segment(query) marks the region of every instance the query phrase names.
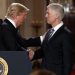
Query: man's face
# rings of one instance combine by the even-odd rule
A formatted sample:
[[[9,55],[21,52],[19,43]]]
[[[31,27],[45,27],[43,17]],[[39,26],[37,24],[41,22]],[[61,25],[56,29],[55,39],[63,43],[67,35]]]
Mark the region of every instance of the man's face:
[[[24,13],[20,13],[20,15],[16,17],[17,19],[17,26],[19,26],[23,24],[24,23],[27,16],[27,13],[25,11]]]
[[[57,17],[56,12],[49,8],[47,8],[46,15],[45,15],[47,22],[47,23],[52,25],[56,20]]]

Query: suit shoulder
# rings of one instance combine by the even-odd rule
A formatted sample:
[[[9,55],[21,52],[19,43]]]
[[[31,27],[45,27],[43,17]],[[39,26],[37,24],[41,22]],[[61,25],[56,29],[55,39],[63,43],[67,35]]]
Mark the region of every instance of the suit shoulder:
[[[67,27],[63,27],[61,30],[61,31],[60,35],[62,39],[64,39],[68,38],[68,39],[73,37],[73,34]]]
[[[4,22],[3,21],[2,26],[7,26],[7,24],[8,23]]]
[[[72,32],[66,27],[64,27],[64,34],[72,35]]]
[[[73,33],[66,27],[64,27],[64,29],[61,35],[62,39],[65,40],[65,39],[67,40],[70,39],[68,40],[73,40]]]

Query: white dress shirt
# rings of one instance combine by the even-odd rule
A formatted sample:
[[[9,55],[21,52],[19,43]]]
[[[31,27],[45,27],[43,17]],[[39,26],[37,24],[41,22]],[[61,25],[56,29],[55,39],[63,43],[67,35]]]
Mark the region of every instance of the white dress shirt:
[[[55,33],[63,24],[62,20],[61,23],[57,25],[54,27],[53,26],[54,31],[51,36],[52,37]],[[40,37],[41,43],[42,43],[45,36],[47,32],[43,35],[41,36]]]

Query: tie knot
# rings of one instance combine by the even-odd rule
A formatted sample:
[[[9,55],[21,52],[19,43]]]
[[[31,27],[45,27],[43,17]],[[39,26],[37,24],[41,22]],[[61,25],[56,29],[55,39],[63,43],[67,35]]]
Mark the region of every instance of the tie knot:
[[[45,36],[44,40],[46,41],[50,39],[54,31],[54,29],[52,28],[48,30]]]
[[[53,33],[54,31],[54,29],[52,28],[48,30],[50,31],[48,32]]]

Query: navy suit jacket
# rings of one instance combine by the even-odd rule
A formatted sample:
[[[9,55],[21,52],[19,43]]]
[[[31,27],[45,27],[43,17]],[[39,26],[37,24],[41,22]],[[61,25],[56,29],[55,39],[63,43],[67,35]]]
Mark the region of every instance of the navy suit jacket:
[[[39,45],[40,43],[37,41],[40,39],[36,39],[34,42],[34,38],[26,39],[21,37],[18,32],[18,29],[17,29],[13,26],[11,22],[6,19],[5,19],[2,24],[1,27],[0,31],[1,29],[1,34],[2,34],[0,38],[1,42],[0,40],[1,43],[0,48],[1,51],[20,51],[24,50],[24,47],[26,50],[26,47],[33,46],[37,46],[36,41]]]
[[[9,73],[7,74],[12,75],[18,74],[16,75],[22,75],[20,74],[24,75],[27,74],[25,75],[29,75],[29,74],[32,70],[32,66],[31,62],[30,62],[27,54],[26,47],[30,46],[34,46],[32,45],[37,46],[35,42],[36,42],[40,39],[37,39],[34,41],[33,42],[34,38],[31,38],[27,40],[26,39],[21,37],[18,33],[17,29],[13,26],[11,22],[6,19],[5,19],[1,25],[0,28],[0,34],[1,32],[0,37],[0,49],[1,53],[0,51],[0,56],[6,58],[9,66]],[[39,42],[38,44],[40,44]],[[21,68],[23,69],[20,69]]]
[[[47,41],[43,41],[43,42],[40,49],[35,52],[34,59],[36,59],[42,57],[42,67],[49,70],[54,72],[58,75],[69,75],[72,67],[72,57],[73,43],[72,34],[67,28],[67,26],[66,28],[63,24],[63,26],[59,28],[53,36]]]

